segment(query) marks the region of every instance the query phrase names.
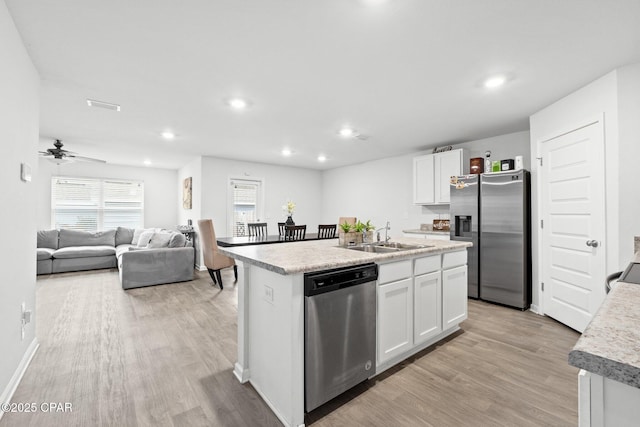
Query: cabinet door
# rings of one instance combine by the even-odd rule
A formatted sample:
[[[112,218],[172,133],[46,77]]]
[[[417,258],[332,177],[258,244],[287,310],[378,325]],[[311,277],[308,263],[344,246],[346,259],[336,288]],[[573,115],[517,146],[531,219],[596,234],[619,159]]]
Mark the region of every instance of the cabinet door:
[[[413,176],[414,182],[414,204],[431,204],[435,202],[434,193],[434,155],[426,155],[414,158],[414,172]]]
[[[436,203],[450,203],[450,177],[461,175],[462,171],[462,150],[453,150],[447,152],[437,153],[435,160],[435,193],[434,197]]]
[[[467,318],[467,265],[460,267],[444,270],[442,274],[443,328],[445,330],[458,324]]]
[[[440,333],[442,329],[441,300],[441,272],[437,271],[432,273],[422,275],[415,277],[414,282],[414,345],[424,342]]]
[[[377,327],[378,365],[413,348],[413,280],[411,278],[378,286],[378,320]]]

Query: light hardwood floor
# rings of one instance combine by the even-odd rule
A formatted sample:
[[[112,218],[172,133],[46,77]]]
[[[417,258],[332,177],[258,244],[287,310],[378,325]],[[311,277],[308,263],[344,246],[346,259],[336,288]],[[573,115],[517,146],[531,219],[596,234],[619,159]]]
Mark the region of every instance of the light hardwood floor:
[[[201,272],[193,282],[158,286],[122,291],[115,269],[80,273],[69,273],[40,277],[37,284],[37,331],[40,347],[13,398],[13,402],[70,402],[72,413],[6,413],[0,421],[0,426],[274,426],[281,424],[249,384],[240,385],[231,372],[236,356],[236,318],[237,298],[231,272],[224,273],[225,287],[223,291],[211,286],[208,274]],[[469,318],[455,335],[307,415],[307,423],[317,426],[577,426],[577,369],[567,365],[567,355],[579,335],[574,331],[548,318],[477,301],[469,301]]]

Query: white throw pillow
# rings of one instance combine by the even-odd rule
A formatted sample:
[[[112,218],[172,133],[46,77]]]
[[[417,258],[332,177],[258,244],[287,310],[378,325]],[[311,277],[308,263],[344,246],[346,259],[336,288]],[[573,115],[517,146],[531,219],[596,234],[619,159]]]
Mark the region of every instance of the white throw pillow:
[[[152,231],[144,231],[140,236],[138,242],[136,246],[141,247],[147,247],[155,233]]]
[[[149,242],[146,247],[149,248],[164,248],[168,247],[171,236],[171,233],[167,233],[155,232],[152,236]]]
[[[141,246],[137,243],[139,243],[140,236],[145,232],[152,232],[155,230],[153,229],[135,229],[133,235],[131,244],[132,244],[136,246]]]

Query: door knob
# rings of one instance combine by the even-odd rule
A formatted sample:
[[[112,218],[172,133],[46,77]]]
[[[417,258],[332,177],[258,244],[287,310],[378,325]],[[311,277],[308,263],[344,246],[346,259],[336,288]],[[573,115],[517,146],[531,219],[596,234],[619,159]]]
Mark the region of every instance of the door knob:
[[[588,240],[586,243],[587,246],[593,247],[595,248],[599,246],[598,241],[594,240]]]

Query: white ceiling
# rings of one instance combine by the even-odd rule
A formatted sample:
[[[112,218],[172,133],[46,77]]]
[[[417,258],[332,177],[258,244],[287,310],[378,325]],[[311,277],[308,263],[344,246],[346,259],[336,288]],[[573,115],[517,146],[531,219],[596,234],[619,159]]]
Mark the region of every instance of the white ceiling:
[[[111,163],[139,165],[147,158],[157,167],[178,168],[197,155],[203,155],[324,169],[528,129],[528,116],[619,66],[640,61],[640,0],[376,0],[135,0],[5,0],[41,78],[40,148],[48,148],[54,138],[62,139],[66,148],[85,156],[104,158]],[[483,79],[496,73],[506,73],[510,79],[502,89],[490,91],[481,86]],[[229,110],[224,99],[238,95],[250,98],[253,108],[241,113]],[[370,138],[345,140],[335,133],[348,123]],[[121,113],[86,106],[86,98],[121,104]],[[174,141],[162,140],[160,133],[168,128],[178,134]],[[295,152],[288,159],[279,154],[286,146]],[[324,164],[315,160],[320,152],[329,158]]]

